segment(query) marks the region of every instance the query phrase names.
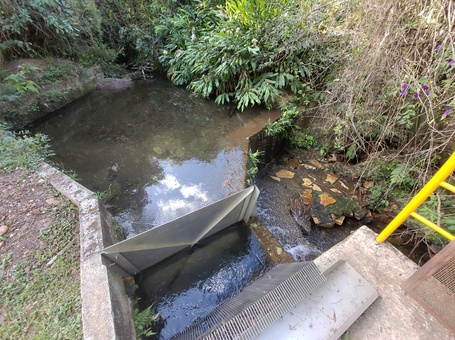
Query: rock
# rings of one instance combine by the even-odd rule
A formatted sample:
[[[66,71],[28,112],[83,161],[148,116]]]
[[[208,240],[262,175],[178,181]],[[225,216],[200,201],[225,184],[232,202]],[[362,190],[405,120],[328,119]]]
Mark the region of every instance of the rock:
[[[307,178],[303,178],[303,185],[308,187],[312,187],[313,183],[311,180],[312,179]]]
[[[287,159],[289,158],[284,158],[286,165],[290,168],[291,168],[295,169],[299,167],[301,162],[300,161],[299,159],[295,158]]]
[[[1,225],[0,228],[0,236],[2,236],[6,234],[8,232],[9,228],[9,227],[5,225]]]
[[[372,211],[367,211],[367,212],[363,220],[364,225],[365,224],[368,224],[372,222],[373,220],[373,216],[371,212]]]
[[[335,224],[341,226],[343,223],[345,219],[345,216],[341,216],[337,218],[335,215],[331,215],[332,219],[334,220]]]
[[[310,213],[310,207],[304,203],[304,200],[300,197],[294,197],[292,198],[291,199],[291,204],[290,208],[291,214],[299,226],[303,227],[303,229],[308,233],[312,232],[311,231]]]
[[[328,217],[326,216],[321,216],[313,215],[312,218],[313,221],[316,226],[326,228],[331,228],[334,226],[335,222],[331,219],[329,218],[321,219],[318,217]]]
[[[284,178],[290,179],[294,178],[295,174],[296,173],[287,170],[281,169],[283,170],[279,170],[276,174],[276,177],[286,179]]]
[[[368,213],[364,210],[363,209],[355,211],[354,212],[354,218],[358,220],[362,220],[367,214]]]
[[[280,247],[276,247],[276,251],[277,255],[280,255],[281,256],[283,252],[283,249]]]
[[[47,198],[46,203],[49,205],[53,206],[57,206],[61,203],[60,202],[57,198],[52,197],[48,199]]]
[[[98,81],[96,87],[101,90],[108,91],[112,91],[112,92],[124,90],[131,86],[132,85],[132,81],[128,79],[118,78],[105,78]]]
[[[336,199],[335,199],[326,193],[324,193],[320,195],[320,201],[323,206],[327,206],[333,204],[337,202]]]
[[[333,184],[340,178],[336,176],[331,174],[327,174],[326,181],[330,183],[331,184]]]
[[[329,158],[327,159],[329,163],[330,162],[333,163],[338,161],[337,158],[338,157],[334,154],[331,154]]]

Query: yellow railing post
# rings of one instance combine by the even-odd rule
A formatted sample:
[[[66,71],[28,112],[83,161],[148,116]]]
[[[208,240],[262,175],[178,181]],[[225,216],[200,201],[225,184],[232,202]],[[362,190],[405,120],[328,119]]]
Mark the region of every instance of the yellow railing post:
[[[419,207],[439,186],[455,169],[455,151],[448,160],[444,164],[440,169],[430,180],[414,197],[403,209],[376,238],[377,242],[382,243]]]

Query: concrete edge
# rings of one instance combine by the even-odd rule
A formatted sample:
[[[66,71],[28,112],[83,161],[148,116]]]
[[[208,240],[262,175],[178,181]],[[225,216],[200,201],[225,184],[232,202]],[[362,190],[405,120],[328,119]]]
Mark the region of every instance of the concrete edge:
[[[113,234],[112,217],[104,206],[98,199],[94,193],[53,167],[43,162],[39,174],[57,190],[73,202],[79,209],[80,247],[80,270],[83,331],[84,339],[90,340],[115,339],[135,339],[136,335],[132,317],[132,312],[129,300],[125,292],[123,280],[120,274],[114,272],[104,265],[101,253],[104,248],[115,243]]]

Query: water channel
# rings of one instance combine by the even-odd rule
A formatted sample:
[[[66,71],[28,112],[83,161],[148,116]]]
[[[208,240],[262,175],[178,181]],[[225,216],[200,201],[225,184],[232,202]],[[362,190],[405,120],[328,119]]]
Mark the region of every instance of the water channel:
[[[173,85],[164,78],[157,76],[151,80],[136,82],[131,87],[117,92],[98,90],[68,105],[32,127],[32,131],[44,133],[51,138],[51,145],[56,154],[54,162],[67,171],[74,171],[80,183],[104,197],[110,211],[126,236],[130,237],[160,225],[245,188],[245,163],[247,155],[247,137],[257,132],[265,126],[269,119],[274,120],[280,115],[278,111],[251,109],[241,114],[229,115],[229,107],[220,107],[210,101],[194,97],[189,91]],[[167,339],[244,287],[253,279],[264,272],[268,265],[265,253],[256,237],[243,225],[237,225],[160,264],[145,271],[138,278],[142,308],[153,304],[160,316],[156,330],[160,339]]]

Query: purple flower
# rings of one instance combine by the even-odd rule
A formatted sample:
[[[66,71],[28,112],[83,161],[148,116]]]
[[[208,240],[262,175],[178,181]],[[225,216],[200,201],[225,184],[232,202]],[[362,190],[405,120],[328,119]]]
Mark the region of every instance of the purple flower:
[[[414,93],[413,97],[416,98],[420,97],[418,96],[420,95],[416,92],[417,93]]]
[[[378,98],[380,96],[378,94],[374,94],[374,98]]]
[[[450,113],[451,109],[449,108],[445,110],[444,115],[448,115]]]
[[[399,93],[404,96],[405,94],[406,96],[407,92],[408,91],[404,90]]]
[[[403,83],[401,87],[403,88],[401,89],[405,89],[409,86],[407,85],[409,84]]]
[[[422,89],[426,91],[427,90],[429,89],[427,85],[426,87],[426,85],[422,83],[421,85]]]
[[[441,45],[437,45],[435,49],[437,51],[439,51],[441,47]]]
[[[428,95],[429,95],[430,91],[427,89],[426,91],[425,89],[425,94]]]
[[[453,59],[451,61],[450,59],[449,65],[452,66],[455,62]]]

